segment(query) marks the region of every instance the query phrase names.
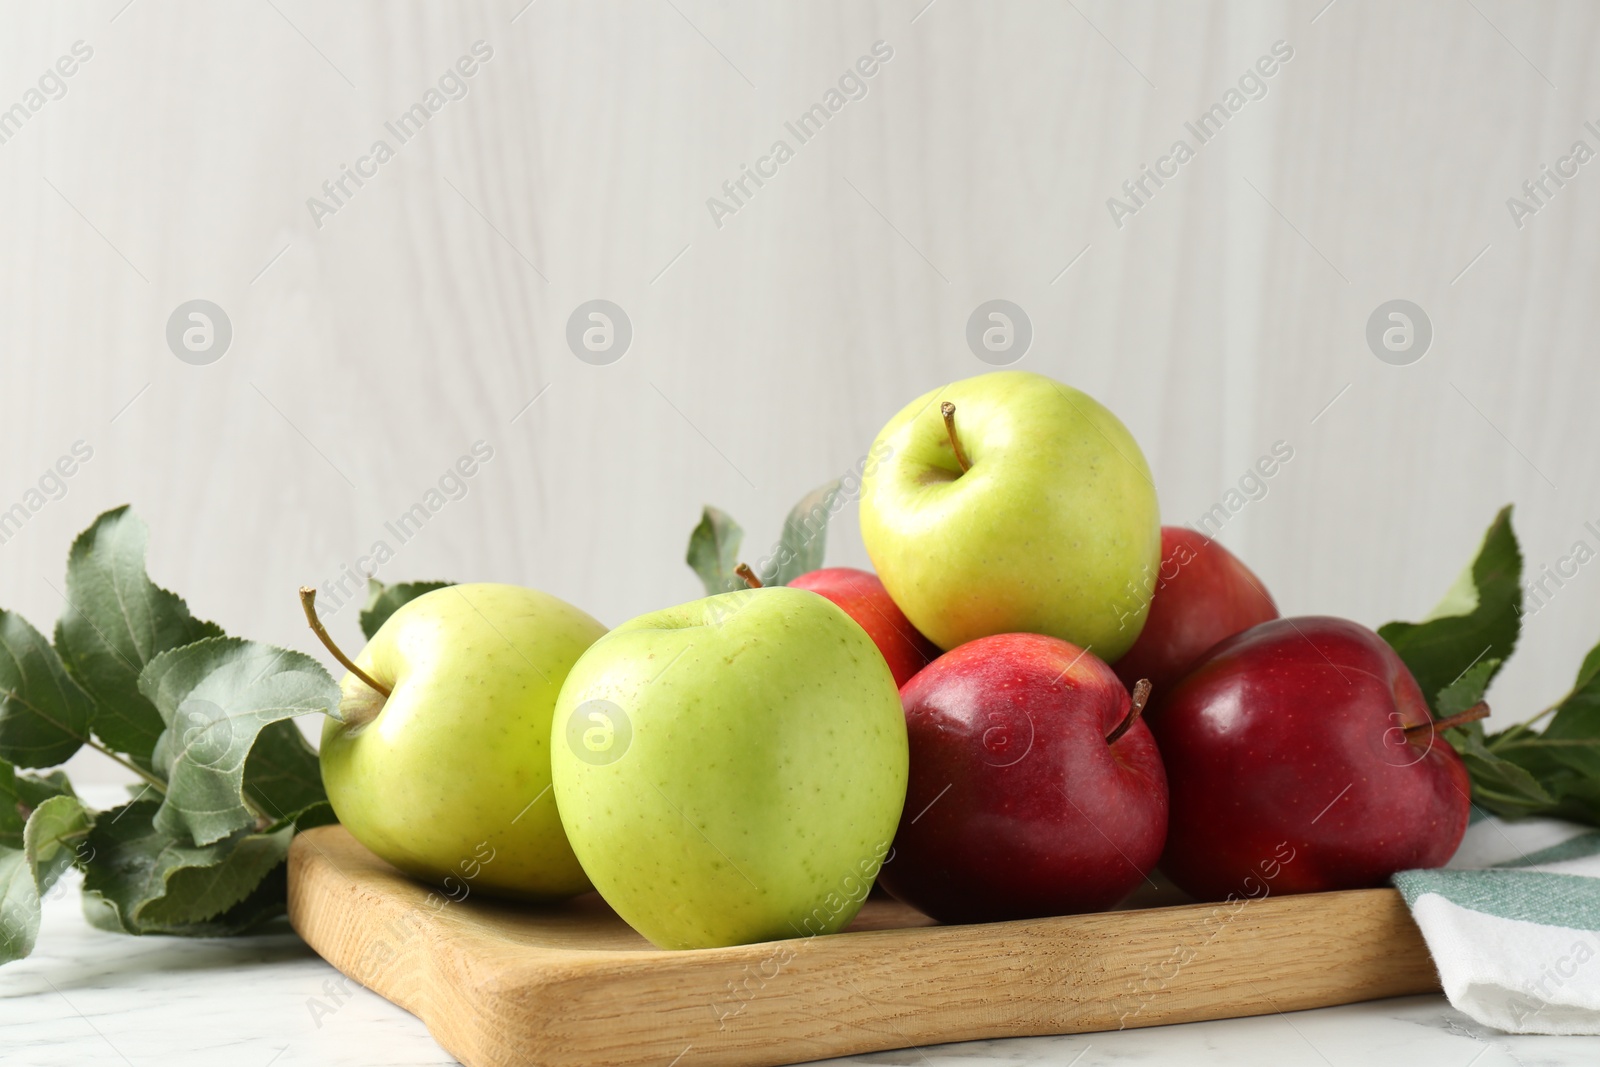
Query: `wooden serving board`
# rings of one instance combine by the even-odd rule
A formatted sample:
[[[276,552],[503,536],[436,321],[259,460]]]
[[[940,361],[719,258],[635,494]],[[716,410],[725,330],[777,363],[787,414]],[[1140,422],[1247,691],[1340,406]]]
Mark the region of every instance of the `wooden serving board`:
[[[1435,968],[1398,892],[1385,889],[1267,898],[1234,905],[1187,905],[970,926],[939,926],[904,905],[872,898],[846,933],[729,948],[672,952],[654,949],[593,894],[553,907],[502,904],[473,894],[452,903],[377,859],[338,825],[303,832],[293,843],[289,863],[289,914],[295,928],[315,950],[345,974],[420,1017],[443,1047],[469,1067],[785,1064],[869,1051],[998,1037],[1072,1033],[1280,1012],[1439,990]]]

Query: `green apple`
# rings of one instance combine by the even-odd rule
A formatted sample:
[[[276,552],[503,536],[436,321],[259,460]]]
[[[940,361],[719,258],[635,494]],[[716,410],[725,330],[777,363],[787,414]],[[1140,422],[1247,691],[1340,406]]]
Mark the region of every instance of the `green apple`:
[[[1133,644],[1144,624],[1160,554],[1159,508],[1148,465],[1129,431],[1111,412],[1086,394],[1042,375],[1004,370],[948,384],[911,402],[884,427],[873,446],[873,455],[886,457],[864,472],[859,518],[865,547],[892,598],[916,628],[945,650],[974,639],[999,633],[1032,632],[1058,637],[1114,661]]]
[[[606,628],[579,609],[537,590],[502,584],[462,584],[435,590],[404,604],[389,617],[354,662],[391,694],[387,698],[351,673],[342,680],[341,721],[325,722],[320,758],[324,783],[339,821],[367,848],[403,871],[443,886],[455,896],[461,890],[536,900],[563,898],[591,888],[566,838],[551,791],[549,738],[555,701],[571,667]]]
[[[867,634],[836,605],[808,590],[776,587],[729,592],[646,615],[615,628],[582,656],[563,685],[552,728],[552,767],[558,806],[574,849],[598,891],[627,922],[660,948],[724,946],[838,931],[855,916],[887,854],[904,804],[908,770],[907,729],[891,671]]]

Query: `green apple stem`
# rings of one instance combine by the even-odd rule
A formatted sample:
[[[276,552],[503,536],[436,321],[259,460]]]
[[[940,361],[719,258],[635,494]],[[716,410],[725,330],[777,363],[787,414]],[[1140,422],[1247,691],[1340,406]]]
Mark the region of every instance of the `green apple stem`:
[[[1456,714],[1442,719],[1432,720],[1404,728],[1409,737],[1413,732],[1428,729],[1438,731],[1463,725],[1467,723],[1485,718],[1491,713],[1487,702],[1480,702]]]
[[[318,617],[315,608],[316,589],[303,585],[299,590],[301,603],[310,628],[333,657],[351,673],[372,689],[380,693],[386,698],[391,696],[391,689],[379,683],[353,661],[335,644]]]
[[[970,469],[971,464],[965,452],[957,435],[954,422],[955,406],[952,402],[944,401],[940,408],[944,423],[957,461],[963,473]]]
[[[758,589],[763,587],[763,583],[747,563],[741,562],[736,567],[734,573],[746,583],[749,588]]]
[[[1106,738],[1107,745],[1113,744],[1123,736],[1139,718],[1149,698],[1152,688],[1151,682],[1147,679],[1141,679],[1135,685],[1131,695],[1130,711]]]

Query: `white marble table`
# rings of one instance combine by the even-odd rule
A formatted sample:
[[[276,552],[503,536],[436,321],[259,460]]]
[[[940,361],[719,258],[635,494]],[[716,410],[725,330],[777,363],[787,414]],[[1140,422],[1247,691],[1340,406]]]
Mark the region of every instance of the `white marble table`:
[[[92,930],[80,916],[76,880],[51,893],[35,955],[0,969],[0,1063],[50,1067],[83,1065],[277,1067],[305,1065],[429,1065],[454,1063],[414,1017],[362,988],[346,983],[291,932],[231,940],[136,939]],[[908,1065],[1032,1063],[1082,1067],[1128,1063],[1281,1067],[1286,1064],[1434,1067],[1504,1067],[1600,1063],[1600,1038],[1512,1037],[1477,1026],[1438,997],[1413,997],[1308,1012],[1087,1035],[969,1043],[872,1054],[837,1062]],[[314,1015],[308,1001],[339,1005],[332,1014]]]

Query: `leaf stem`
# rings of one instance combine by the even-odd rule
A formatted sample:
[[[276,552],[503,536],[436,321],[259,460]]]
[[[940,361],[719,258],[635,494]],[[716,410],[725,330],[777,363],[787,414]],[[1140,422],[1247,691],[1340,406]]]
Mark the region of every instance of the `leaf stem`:
[[[1493,790],[1474,784],[1474,802],[1481,798],[1491,798],[1506,805],[1522,809],[1529,813],[1547,806],[1541,803],[1531,803],[1525,798]]]
[[[259,833],[280,820],[269,817],[248,794],[241,791],[241,798],[245,807],[255,816],[256,821],[255,832]]]
[[[1532,747],[1583,747],[1594,748],[1600,745],[1600,739],[1567,738],[1546,739],[1541,734],[1525,739],[1518,739],[1495,747],[1491,751],[1497,753],[1510,749]]]
[[[141,767],[102,745],[92,738],[87,738],[83,743],[136,774],[150,786],[162,794],[166,794],[166,783]]]
[[[1523,735],[1533,733],[1531,726],[1560,709],[1571,697],[1571,692],[1559,701],[1549,706],[1528,720],[1515,724],[1499,734],[1486,740],[1485,745],[1491,752],[1519,743]]]

